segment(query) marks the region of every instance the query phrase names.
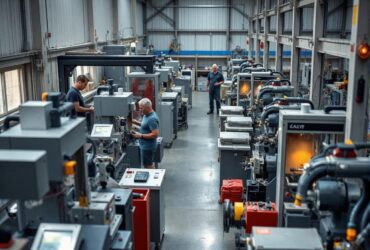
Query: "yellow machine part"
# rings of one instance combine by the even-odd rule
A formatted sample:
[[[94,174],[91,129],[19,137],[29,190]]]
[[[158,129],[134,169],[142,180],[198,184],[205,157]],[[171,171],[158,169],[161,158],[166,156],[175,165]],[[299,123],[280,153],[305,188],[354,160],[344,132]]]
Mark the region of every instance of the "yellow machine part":
[[[244,207],[243,202],[235,202],[234,205],[234,220],[236,221],[240,221],[241,218],[244,210]]]

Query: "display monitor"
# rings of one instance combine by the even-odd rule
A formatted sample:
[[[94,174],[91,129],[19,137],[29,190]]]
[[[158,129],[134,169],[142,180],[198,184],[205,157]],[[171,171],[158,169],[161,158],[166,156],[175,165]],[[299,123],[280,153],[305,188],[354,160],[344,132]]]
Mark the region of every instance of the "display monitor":
[[[113,125],[111,124],[94,124],[93,129],[91,135],[92,138],[110,138],[112,134],[113,129]]]
[[[73,232],[71,231],[45,231],[43,235],[38,249],[41,250],[59,250],[72,249],[71,245],[72,243],[72,236]]]

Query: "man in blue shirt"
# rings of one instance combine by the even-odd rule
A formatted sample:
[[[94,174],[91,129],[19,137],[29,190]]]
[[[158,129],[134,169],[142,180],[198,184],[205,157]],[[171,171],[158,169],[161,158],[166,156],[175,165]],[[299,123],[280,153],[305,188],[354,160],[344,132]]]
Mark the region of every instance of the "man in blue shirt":
[[[156,112],[152,108],[152,103],[148,98],[144,98],[139,101],[139,108],[141,112],[144,116],[141,122],[140,131],[139,133],[133,131],[133,137],[139,139],[141,155],[142,161],[145,168],[155,168],[153,163],[154,155],[157,145],[157,138],[159,134],[159,121]]]
[[[214,108],[214,99],[216,102],[217,114],[219,114],[219,110],[221,105],[220,102],[220,87],[224,82],[224,78],[222,74],[218,71],[218,67],[215,63],[212,66],[212,72],[209,73],[207,86],[209,90],[209,108],[210,108],[207,114],[213,114]]]
[[[94,107],[91,106],[89,107],[85,105],[83,98],[80,92],[81,91],[86,88],[87,85],[89,80],[85,75],[79,75],[76,80],[74,84],[69,90],[66,96],[66,100],[73,103],[74,105],[74,110],[72,111],[73,115],[84,117],[86,116],[86,113],[94,111]]]

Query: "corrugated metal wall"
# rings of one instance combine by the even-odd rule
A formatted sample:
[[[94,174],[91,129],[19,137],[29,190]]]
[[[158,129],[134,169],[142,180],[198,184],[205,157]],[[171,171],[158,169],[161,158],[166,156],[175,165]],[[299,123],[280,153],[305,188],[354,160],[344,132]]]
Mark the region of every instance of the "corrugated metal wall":
[[[98,41],[103,41],[112,40],[114,31],[113,30],[113,1],[111,0],[93,0],[93,10],[94,24]],[[120,3],[123,1],[118,1],[118,6],[120,6]],[[119,23],[119,27],[121,27],[121,23]],[[120,8],[117,9],[120,10]]]
[[[118,4],[118,14],[119,12],[118,19],[118,29],[119,37],[122,38],[132,37],[133,33],[133,31],[131,22],[131,18],[130,14],[131,8],[130,0],[119,0],[117,6]]]
[[[23,35],[21,19],[21,9],[19,0],[1,0],[0,3],[0,56],[4,56],[20,52],[22,51],[22,47]]]
[[[139,36],[143,35],[144,32],[143,31],[144,24],[143,21],[143,7],[141,3],[139,2],[137,2],[136,7],[137,5],[136,20],[136,34]]]
[[[47,14],[47,22],[48,30],[52,35],[49,41],[49,47],[64,47],[83,43],[88,42],[89,38],[88,33],[87,10],[87,0],[66,0],[60,1],[50,0],[46,0]]]
[[[178,11],[179,41],[182,50],[193,50],[222,51],[227,50],[227,40],[226,33],[219,33],[227,30],[228,14],[228,9],[224,7],[222,8],[180,8]],[[249,24],[247,19],[235,9],[231,9],[231,21],[230,25],[231,29],[239,32],[245,30],[245,35],[231,33],[231,49],[238,45],[246,49],[245,39],[248,29]],[[169,44],[174,37],[173,33],[156,32],[158,33],[149,33],[148,39],[149,43],[154,45],[155,49],[160,50],[167,50]],[[147,29],[156,29],[172,31],[174,28],[159,15],[157,15],[147,23]],[[213,5],[226,6],[228,2],[224,0],[179,0],[179,6],[196,5]],[[233,0],[231,4],[246,14],[252,14],[252,1],[237,0]],[[173,19],[173,8],[165,8],[163,12],[169,17]],[[167,0],[152,1],[155,6],[159,8],[165,4]],[[152,7],[148,4],[147,11],[147,17],[150,17],[155,12]],[[185,33],[180,31],[185,31],[194,30],[203,32],[201,33]]]

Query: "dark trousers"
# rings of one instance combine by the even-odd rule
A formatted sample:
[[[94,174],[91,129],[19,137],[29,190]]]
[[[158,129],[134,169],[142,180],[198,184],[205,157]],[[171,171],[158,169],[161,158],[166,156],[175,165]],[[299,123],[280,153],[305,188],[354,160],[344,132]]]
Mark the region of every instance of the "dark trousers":
[[[214,108],[214,101],[216,102],[216,106],[217,110],[219,110],[221,105],[220,102],[220,89],[218,86],[217,88],[209,89],[209,103],[210,111],[213,112]]]

